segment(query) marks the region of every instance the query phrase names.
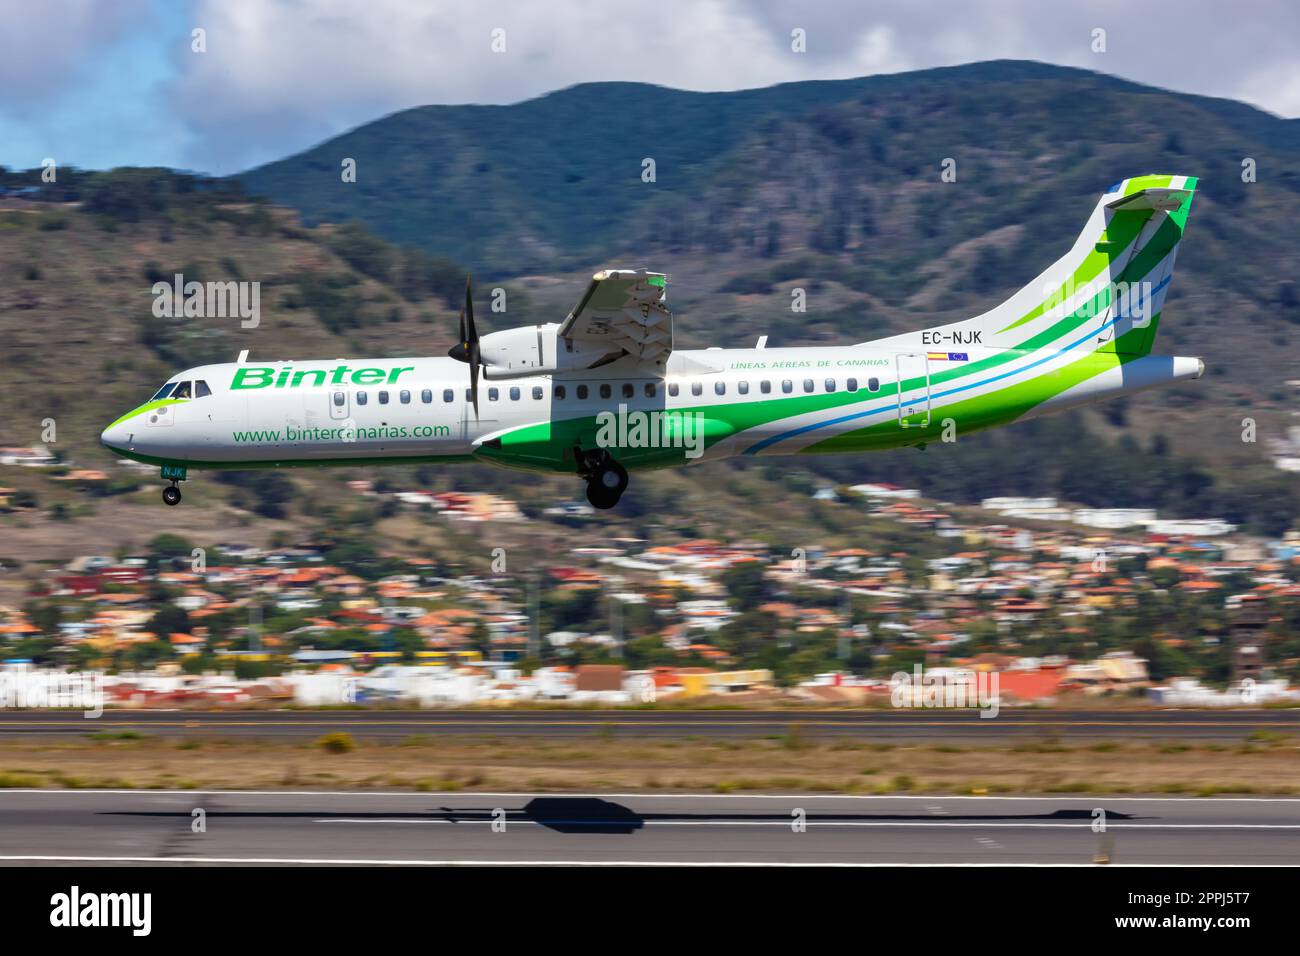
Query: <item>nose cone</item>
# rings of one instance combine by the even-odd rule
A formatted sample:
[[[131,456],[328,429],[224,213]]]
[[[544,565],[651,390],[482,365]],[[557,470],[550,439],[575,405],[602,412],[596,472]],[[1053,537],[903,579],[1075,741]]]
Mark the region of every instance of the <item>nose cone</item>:
[[[130,428],[125,424],[116,423],[104,429],[101,434],[101,444],[114,451],[126,451],[130,438]]]

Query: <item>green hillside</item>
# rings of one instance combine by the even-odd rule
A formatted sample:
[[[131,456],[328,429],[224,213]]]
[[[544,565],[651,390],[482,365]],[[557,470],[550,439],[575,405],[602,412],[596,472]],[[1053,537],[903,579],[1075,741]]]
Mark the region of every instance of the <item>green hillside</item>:
[[[359,219],[387,238],[507,273],[610,254],[684,250],[713,251],[766,239],[767,219],[798,209],[814,227],[831,211],[848,221],[844,245],[853,245],[854,234],[889,236],[893,220],[927,214],[942,200],[949,213],[915,234],[905,233],[911,256],[928,256],[984,229],[1014,221],[1027,227],[1026,246],[1077,222],[1069,202],[1090,200],[1115,179],[1164,166],[1191,166],[1226,203],[1246,201],[1238,179],[1240,157],[1253,155],[1267,172],[1262,183],[1300,190],[1300,174],[1291,162],[1300,143],[1300,121],[1278,119],[1241,104],[1156,90],[1086,71],[1007,61],[852,80],[796,83],[741,92],[695,93],[633,83],[588,83],[511,106],[431,106],[411,109],[372,122],[295,156],[246,172],[239,177],[250,189],[301,210],[308,221]],[[934,192],[940,160],[952,156],[970,188]],[[339,164],[347,156],[358,162],[358,182],[342,183]],[[642,159],[656,161],[657,182],[641,182]],[[839,235],[825,235],[822,244],[834,248]],[[795,232],[790,244],[813,238]]]

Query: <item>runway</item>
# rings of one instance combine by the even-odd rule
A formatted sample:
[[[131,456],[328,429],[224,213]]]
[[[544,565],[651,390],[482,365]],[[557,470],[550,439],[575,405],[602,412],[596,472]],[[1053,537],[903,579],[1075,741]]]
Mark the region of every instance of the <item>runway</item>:
[[[622,865],[941,865],[1092,864],[1102,858],[1111,864],[1216,865],[1300,864],[1300,799],[989,797],[607,794],[561,795],[514,793],[417,794],[392,792],[76,791],[0,790],[0,863],[13,866],[75,864],[153,865],[294,864],[451,865],[504,864],[613,866]],[[1098,808],[1104,812],[1105,832],[1095,832]]]
[[[845,736],[899,740],[977,740],[1054,737],[1084,740],[1115,739],[1168,739],[1241,741],[1258,732],[1300,734],[1300,709],[1208,711],[1182,710],[1057,710],[1003,708],[994,718],[982,718],[978,710],[587,710],[341,710],[147,711],[111,710],[92,720],[72,711],[0,711],[0,739],[122,732],[184,737],[313,738],[332,731],[345,731],[359,738],[404,738],[412,735],[577,736],[596,734],[675,738],[696,737],[759,737],[783,735],[794,729],[810,736]]]

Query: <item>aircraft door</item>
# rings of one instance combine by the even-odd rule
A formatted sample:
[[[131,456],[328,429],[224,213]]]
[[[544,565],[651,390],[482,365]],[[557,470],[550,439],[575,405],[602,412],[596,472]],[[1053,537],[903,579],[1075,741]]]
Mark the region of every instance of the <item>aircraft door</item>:
[[[898,420],[901,428],[924,428],[930,425],[931,410],[929,360],[926,353],[897,353],[896,358],[896,367],[899,386],[898,397]]]

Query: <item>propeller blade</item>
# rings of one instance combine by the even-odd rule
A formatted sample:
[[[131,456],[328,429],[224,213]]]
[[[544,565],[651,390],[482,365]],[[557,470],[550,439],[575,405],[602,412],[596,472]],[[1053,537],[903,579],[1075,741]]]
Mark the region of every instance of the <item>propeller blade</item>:
[[[465,362],[469,362],[469,344],[466,338],[466,331],[464,310],[460,312],[459,331],[459,341],[448,350],[448,356],[458,361]]]
[[[462,334],[462,341],[469,342],[478,342],[478,334],[475,326],[472,299],[472,282],[471,277],[467,274],[466,289],[465,315],[467,334]]]
[[[474,410],[476,422],[479,418],[478,392],[479,350],[478,341],[474,339],[469,346],[470,362],[470,378],[471,382],[470,389],[471,402]]]
[[[459,342],[448,351],[448,355],[455,360],[467,363],[470,367],[470,398],[477,422],[479,417],[478,398],[478,376],[481,360],[478,333],[474,322],[472,298],[472,279],[467,274],[465,307],[461,310],[459,320]]]

